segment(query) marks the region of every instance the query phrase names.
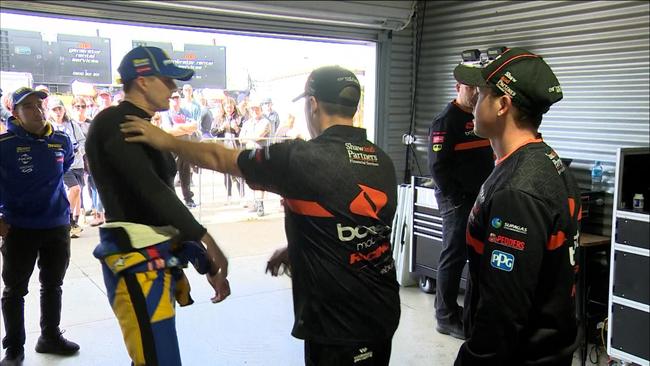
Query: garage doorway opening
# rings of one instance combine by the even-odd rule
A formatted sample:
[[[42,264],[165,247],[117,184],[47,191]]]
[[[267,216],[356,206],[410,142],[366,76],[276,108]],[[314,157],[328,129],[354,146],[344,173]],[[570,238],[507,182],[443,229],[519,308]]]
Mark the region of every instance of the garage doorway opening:
[[[339,65],[354,71],[362,86],[362,98],[355,120],[356,126],[365,128],[370,141],[375,139],[376,117],[376,96],[377,44],[369,41],[353,41],[302,36],[225,31],[217,29],[199,29],[166,25],[146,25],[90,19],[49,16],[1,11],[0,16],[0,64],[1,74],[0,83],[5,95],[22,86],[46,86],[51,93],[59,96],[70,112],[74,94],[94,98],[89,103],[97,108],[100,103],[99,93],[110,92],[113,104],[118,102],[122,95],[117,68],[123,55],[138,44],[163,48],[179,66],[195,69],[195,77],[187,83],[193,87],[194,100],[209,108],[208,99],[230,97],[239,102],[246,99],[270,101],[279,118],[278,127],[295,118],[293,135],[306,139],[310,138],[305,121],[303,100],[291,102],[303,90],[308,74],[317,67],[328,65]],[[203,217],[208,203],[227,204],[223,178],[219,173],[201,172],[192,180],[198,194],[199,214]],[[210,131],[204,131],[204,137],[210,138]],[[272,197],[279,205],[280,197]]]

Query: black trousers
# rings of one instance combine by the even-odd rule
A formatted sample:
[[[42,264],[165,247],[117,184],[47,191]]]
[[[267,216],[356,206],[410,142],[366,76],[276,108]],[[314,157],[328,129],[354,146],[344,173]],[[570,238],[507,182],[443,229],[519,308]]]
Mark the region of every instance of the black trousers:
[[[184,159],[179,156],[176,156],[176,163],[182,190],[183,197],[186,202],[191,201],[194,195],[190,188],[191,183],[192,167],[191,163]]]
[[[304,352],[306,366],[388,366],[390,360],[392,340],[382,341],[384,342],[354,344],[348,345],[334,345],[318,343],[306,340]]]
[[[5,287],[2,293],[2,313],[6,332],[2,342],[3,348],[12,347],[22,347],[25,342],[24,311],[24,297],[28,292],[28,284],[36,262],[39,268],[41,320],[40,319],[41,334],[47,337],[52,337],[59,334],[59,329],[62,301],[62,284],[70,260],[70,226],[65,226],[48,229],[28,229],[11,227],[0,250],[3,257],[2,277]]]
[[[439,323],[447,325],[461,320],[462,316],[457,301],[462,272],[467,260],[466,235],[466,228],[469,214],[474,203],[475,197],[468,198],[459,203],[437,193],[436,197],[443,221],[443,244],[439,259],[436,283],[436,295],[435,299],[436,319]]]

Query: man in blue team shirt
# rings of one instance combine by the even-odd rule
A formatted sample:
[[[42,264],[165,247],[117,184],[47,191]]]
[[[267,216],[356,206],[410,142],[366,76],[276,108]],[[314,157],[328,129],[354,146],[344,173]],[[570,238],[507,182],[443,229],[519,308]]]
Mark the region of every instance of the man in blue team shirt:
[[[63,173],[68,170],[74,159],[73,150],[69,137],[62,132],[56,132],[45,119],[43,101],[48,93],[21,87],[12,94],[12,116],[8,121],[8,131],[0,136],[0,221],[0,235],[3,239],[1,250],[3,259],[2,276],[5,286],[2,295],[2,312],[6,333],[1,344],[6,351],[0,365],[22,365],[24,357],[25,330],[24,325],[24,297],[27,293],[29,280],[38,257],[39,277],[41,285],[41,334],[35,348],[37,352],[71,355],[79,351],[79,346],[63,337],[59,328],[61,311],[62,283],[69,263],[70,253],[70,236],[69,205],[63,183]]]

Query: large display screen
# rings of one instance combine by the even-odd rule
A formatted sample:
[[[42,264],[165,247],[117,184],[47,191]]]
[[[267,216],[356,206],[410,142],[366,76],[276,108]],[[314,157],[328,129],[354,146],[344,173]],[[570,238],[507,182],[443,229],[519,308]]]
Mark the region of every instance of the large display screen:
[[[57,39],[58,57],[58,70],[56,74],[59,83],[67,84],[75,80],[97,84],[111,84],[111,62],[110,39],[101,37],[90,37],[71,35],[58,35]]]
[[[111,43],[109,38],[58,34],[56,42],[44,41],[41,33],[37,32],[7,29],[2,29],[0,33],[0,50],[1,70],[7,71],[31,73],[35,84],[69,84],[76,80],[96,84],[112,84],[110,52]]]

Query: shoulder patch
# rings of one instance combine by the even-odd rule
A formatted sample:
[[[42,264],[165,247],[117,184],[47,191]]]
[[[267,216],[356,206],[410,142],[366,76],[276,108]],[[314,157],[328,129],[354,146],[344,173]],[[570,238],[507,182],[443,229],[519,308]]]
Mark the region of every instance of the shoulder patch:
[[[513,271],[515,259],[513,255],[499,250],[493,250],[490,261],[491,266],[498,269],[504,271],[509,272]]]

